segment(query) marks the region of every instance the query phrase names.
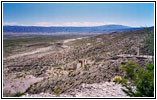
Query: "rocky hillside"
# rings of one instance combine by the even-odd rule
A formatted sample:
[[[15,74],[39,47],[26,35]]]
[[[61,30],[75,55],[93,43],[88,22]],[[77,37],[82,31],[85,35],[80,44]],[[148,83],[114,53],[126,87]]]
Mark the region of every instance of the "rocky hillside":
[[[68,42],[60,41],[57,43],[52,45],[50,50],[45,53],[38,53],[30,56],[26,56],[12,59],[8,59],[4,60],[4,73],[3,77],[4,83],[3,81],[4,86],[3,91],[4,96],[7,96],[15,94],[19,92],[23,93],[32,94],[46,93],[55,94],[67,93],[67,91],[78,86],[82,84],[89,84],[106,82],[110,82],[116,76],[123,76],[124,74],[120,67],[121,65],[125,64],[129,61],[133,61],[143,67],[145,64],[151,60],[151,56],[144,56],[148,54],[146,49],[142,49],[146,47],[144,43],[144,38],[145,34],[146,34],[144,30],[134,30],[136,31],[118,32],[114,32],[110,34],[104,34],[90,37]]]

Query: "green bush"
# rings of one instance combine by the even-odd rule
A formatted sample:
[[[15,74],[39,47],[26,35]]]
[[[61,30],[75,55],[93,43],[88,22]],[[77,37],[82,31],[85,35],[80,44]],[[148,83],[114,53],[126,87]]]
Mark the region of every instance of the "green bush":
[[[122,83],[123,85],[126,89],[122,89],[126,94],[132,97],[153,97],[154,95],[154,64],[152,63],[147,64],[146,67],[147,68],[141,68],[141,67],[137,65],[132,62],[128,62],[126,65],[122,65],[121,67],[123,71],[124,70],[126,75],[125,75],[124,79],[128,79]]]
[[[17,92],[14,96],[13,94],[13,97],[20,97],[26,93]]]
[[[127,80],[122,82],[122,83],[126,89],[121,89],[128,95],[134,97],[153,97],[154,95],[154,62],[153,64],[154,58],[153,60],[154,56],[154,32],[152,31],[148,28],[146,29],[145,30],[147,34],[145,37],[145,42],[148,48],[148,49],[147,53],[152,55],[152,62],[147,64],[145,68],[141,68],[141,67],[137,65],[132,62],[128,62],[126,65],[122,65],[121,67],[126,73],[124,74],[126,74],[124,78],[123,79],[123,80]]]

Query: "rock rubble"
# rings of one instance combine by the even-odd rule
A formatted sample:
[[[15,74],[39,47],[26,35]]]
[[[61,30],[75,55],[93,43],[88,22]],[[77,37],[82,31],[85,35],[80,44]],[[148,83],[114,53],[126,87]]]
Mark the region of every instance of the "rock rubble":
[[[106,83],[101,83],[87,84],[83,83],[82,85],[76,87],[76,88],[68,90],[67,92],[63,93],[58,96],[54,94],[47,93],[33,94],[27,94],[21,97],[128,97],[121,89],[121,88],[125,88],[120,85],[122,84],[117,84],[113,82],[104,82]]]

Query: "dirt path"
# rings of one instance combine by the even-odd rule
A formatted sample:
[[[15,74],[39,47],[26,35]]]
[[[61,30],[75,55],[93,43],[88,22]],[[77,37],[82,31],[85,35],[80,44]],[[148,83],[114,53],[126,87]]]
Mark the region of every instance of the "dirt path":
[[[51,49],[51,45],[50,47],[40,48],[39,48],[36,50],[29,52],[18,54],[10,56],[6,58],[3,58],[3,60],[7,60],[16,58],[21,57],[28,55],[31,55],[36,53],[43,52],[47,51]]]
[[[8,60],[21,57],[29,55],[34,55],[32,54],[40,53],[48,51],[52,49],[52,46],[48,46],[50,47],[41,48],[37,48],[39,49],[29,52],[27,52],[19,54],[13,55],[2,59],[4,60]],[[86,37],[81,37],[83,38],[70,39],[64,40],[63,43],[67,43],[73,41],[85,38],[88,38]]]
[[[79,40],[84,38],[88,38],[86,37],[80,37],[82,38],[70,39],[64,40],[63,43],[67,43],[72,41]]]

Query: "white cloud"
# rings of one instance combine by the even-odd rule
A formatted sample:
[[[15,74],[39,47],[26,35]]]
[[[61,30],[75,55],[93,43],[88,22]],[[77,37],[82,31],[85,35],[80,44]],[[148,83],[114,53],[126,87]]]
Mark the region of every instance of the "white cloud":
[[[33,25],[34,26],[94,26],[107,25],[112,24],[116,24],[118,23],[108,22],[67,22],[60,24],[53,23],[47,22],[40,22]]]
[[[106,25],[115,24],[126,25],[126,24],[111,22],[69,22],[59,23],[45,22],[40,22],[33,24],[19,24],[15,22],[4,22],[3,25],[13,25],[28,26],[42,26],[46,27],[53,26],[76,26],[74,27],[79,26],[97,26]]]
[[[53,24],[49,22],[39,22],[33,25],[34,26],[53,26]]]
[[[17,23],[15,22],[4,22],[3,25],[17,25]]]

